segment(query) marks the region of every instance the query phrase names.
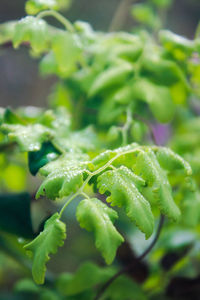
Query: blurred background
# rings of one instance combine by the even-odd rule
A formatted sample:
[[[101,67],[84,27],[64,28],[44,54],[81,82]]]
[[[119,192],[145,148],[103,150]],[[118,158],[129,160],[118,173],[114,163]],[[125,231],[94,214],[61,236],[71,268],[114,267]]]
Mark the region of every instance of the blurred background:
[[[48,96],[56,80],[56,76],[51,76],[47,78],[41,78],[38,69],[38,60],[31,57],[27,48],[22,47],[18,50],[14,50],[10,44],[8,46],[0,48],[0,106],[6,107],[7,106],[16,107],[29,105],[43,107],[47,105]],[[93,239],[91,235],[80,229],[78,224],[74,223],[72,217],[75,213],[75,208],[72,203],[69,214],[65,216],[69,225],[68,240],[64,247],[60,249],[58,254],[49,262],[49,269],[56,273],[73,270],[82,261],[90,259],[96,259],[99,263],[103,263],[94,246]],[[121,0],[72,0],[71,8],[63,13],[70,21],[82,20],[90,23],[95,30],[100,30],[107,31],[110,26],[111,21]],[[167,14],[166,18],[165,27],[177,33],[189,38],[193,38],[200,16],[200,0],[174,0],[172,6]],[[24,268],[13,259],[9,259],[0,251],[0,300],[13,299],[20,299],[10,297],[11,289],[19,277],[30,277],[30,264],[28,261],[28,268]],[[26,0],[0,0],[0,23],[12,20],[17,20],[25,16],[24,8]],[[23,190],[24,186],[16,186],[18,181],[26,182],[27,170],[10,165],[4,175],[9,183],[14,184],[13,191]],[[32,212],[37,218],[34,225],[37,227],[39,221],[56,209],[53,203],[44,199],[39,202],[32,200]],[[140,253],[144,246],[144,238],[136,231],[131,233],[130,244],[138,245],[134,249],[137,255]],[[125,21],[120,29],[130,31],[133,29],[136,24],[128,9]],[[145,280],[149,270],[146,265],[139,265],[136,274],[138,283]],[[38,179],[31,177],[27,181],[32,183],[28,190],[34,192],[39,184]],[[6,245],[10,243],[11,247],[17,247],[18,243],[18,239],[8,236],[2,237],[6,239]],[[121,260],[126,259],[133,260],[133,257],[128,257],[127,252],[122,253]],[[143,1],[125,0],[131,4],[133,2],[139,3]],[[12,176],[21,179],[17,181],[12,180]],[[9,253],[6,247],[6,256],[8,253],[12,257],[14,253]],[[163,244],[162,239],[157,249]],[[51,19],[47,20],[51,22],[55,22]],[[0,238],[0,244],[2,247],[2,241]],[[197,250],[199,254],[200,245]],[[41,213],[46,212],[45,216]],[[189,235],[188,241],[191,242]],[[123,223],[119,226],[125,226]],[[178,237],[173,240],[177,241]]]
[[[38,68],[37,59],[33,60],[29,55],[28,50],[21,47],[17,52],[10,47],[5,49],[0,49],[0,106],[8,106],[17,107],[21,105],[25,105],[46,106],[48,96],[52,86],[57,79],[53,76],[46,79],[41,79],[38,73]],[[73,0],[70,9],[63,13],[70,21],[81,20],[90,22],[94,29],[107,31],[112,18],[121,0]],[[193,38],[196,26],[197,26],[200,14],[200,0],[175,0],[166,17],[166,22],[165,27],[177,33],[185,36],[189,38]],[[0,0],[0,23],[21,18],[26,15],[24,9],[25,0],[14,0],[14,1]],[[129,12],[121,29],[131,30],[134,26],[134,21]],[[142,2],[129,0],[130,4],[132,2]]]

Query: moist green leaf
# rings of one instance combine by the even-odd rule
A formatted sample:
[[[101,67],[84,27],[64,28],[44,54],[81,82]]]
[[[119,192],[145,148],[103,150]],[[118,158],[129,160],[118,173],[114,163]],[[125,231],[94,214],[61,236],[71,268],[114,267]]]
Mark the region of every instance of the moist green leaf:
[[[131,165],[132,167],[133,163],[133,155],[135,149],[135,152],[137,147],[139,150],[139,147],[137,143],[132,143],[132,144],[114,149],[115,150],[107,150],[101,153],[94,158],[91,163],[91,169],[92,167],[95,171],[96,170],[103,166],[110,160],[116,157],[115,162],[114,160],[114,164],[118,165],[119,163],[127,166]],[[118,159],[117,157],[118,155],[119,157]],[[131,157],[132,159],[130,159],[130,155]]]
[[[163,170],[158,162],[154,153],[151,149],[146,149],[146,151],[143,151],[138,154],[136,163],[134,167],[134,171],[135,171],[137,175],[141,176],[147,183],[147,187],[151,189],[153,194],[152,195],[153,199],[158,205],[162,213],[166,215],[175,221],[180,217],[180,211],[173,199],[172,194],[172,190],[165,171]],[[151,201],[149,197],[150,196],[149,192],[145,193],[145,189],[144,188],[143,192],[147,196],[145,197]]]
[[[27,250],[30,251],[33,257],[33,265],[32,272],[34,280],[38,284],[43,284],[45,276],[46,266],[47,261],[50,259],[49,254],[56,254],[58,246],[63,246],[64,242],[63,240],[66,238],[66,225],[59,220],[59,214],[55,213],[51,218],[47,220],[45,224],[44,229],[33,241],[23,247]]]
[[[171,150],[171,149],[163,147],[159,147],[155,152],[159,163],[161,166],[163,168],[170,171],[173,171],[177,169],[179,170],[179,169],[184,171],[187,176],[188,174],[188,176],[192,174],[192,170],[188,162],[187,162],[180,156]]]
[[[162,213],[166,215],[170,218],[176,221],[180,215],[180,211],[173,199],[171,186],[167,177],[167,171],[179,170],[182,171],[185,176],[191,175],[191,168],[189,164],[177,154],[165,147],[152,147],[140,146],[137,144],[130,145],[113,150],[108,150],[102,153],[93,159],[90,165],[91,170],[102,168],[103,174],[99,176],[98,180],[102,183],[100,179],[105,177],[102,188],[100,183],[99,186],[100,192],[105,193],[107,190],[111,192],[111,200],[114,205],[115,199],[113,201],[112,189],[116,196],[120,195],[119,191],[119,187],[122,182],[120,178],[114,177],[114,173],[125,167],[129,168],[129,173],[132,169],[140,180],[140,188],[136,185],[137,192],[140,194],[141,199],[147,199],[144,201],[148,201],[153,205],[158,205]],[[142,229],[142,224],[136,222],[134,215],[132,218],[140,229],[146,233],[148,225]],[[127,209],[127,204],[125,201],[125,197],[121,191],[122,195],[120,200],[126,211]],[[116,170],[104,172],[110,168],[110,162],[115,167],[120,168]],[[114,184],[115,180],[121,183]],[[116,205],[119,205],[116,199]],[[106,173],[110,175],[106,177]]]
[[[34,124],[25,126],[18,124],[9,124],[3,123],[5,124],[1,125],[0,129],[3,133],[8,134],[8,139],[17,143],[22,151],[26,152],[27,151],[38,151],[41,147],[43,142],[44,142],[52,138],[53,134],[53,132],[48,128],[40,124]]]
[[[111,203],[112,206],[116,205],[116,206],[124,208],[127,215],[139,228],[145,234],[147,239],[152,233],[154,225],[154,219],[149,202],[144,198],[140,191],[141,187],[146,183],[141,178],[137,176],[130,170],[126,167],[122,166],[118,169],[104,172],[103,174],[98,177],[98,187],[101,194],[104,194],[107,190],[112,194],[106,200]]]
[[[65,150],[66,152],[70,151],[79,152],[85,152],[97,150],[99,145],[97,137],[92,126],[90,126],[78,131],[70,132],[67,136],[56,138],[54,140],[54,144]]]
[[[78,204],[76,215],[81,227],[89,231],[94,231],[96,243],[95,241],[96,248],[100,250],[107,264],[111,263],[115,257],[117,248],[124,240],[122,236],[118,232],[112,223],[118,218],[117,213],[99,200],[95,198],[91,199],[86,199],[80,202],[79,206]]]
[[[30,42],[32,48],[33,48],[34,52],[39,53],[45,50],[47,46],[48,30],[47,25],[45,21],[31,16],[27,16],[19,21],[16,25],[14,34],[13,39],[13,44],[15,48],[18,48],[21,43],[24,42]]]
[[[86,169],[88,162],[86,159],[88,158],[87,155],[78,154],[74,153],[67,153],[66,155],[62,155],[56,160],[49,163],[40,169],[40,173],[45,176],[47,176],[43,183],[41,185],[36,195],[36,199],[40,196],[46,196],[54,201],[56,198],[62,198],[69,195],[77,190],[83,183],[83,175]]]
[[[58,159],[47,164],[43,167],[40,170],[40,174],[44,176],[47,176],[54,172],[57,169],[74,168],[72,167],[82,168],[86,168],[89,158],[87,154],[77,153],[71,152],[73,153],[67,153],[59,157]]]
[[[82,60],[82,46],[81,44],[78,36],[74,34],[67,32],[62,31],[55,35],[52,41],[52,49],[55,56],[55,58],[57,65],[58,71],[62,76],[66,77],[70,75],[75,71],[76,71],[78,67],[77,66]]]

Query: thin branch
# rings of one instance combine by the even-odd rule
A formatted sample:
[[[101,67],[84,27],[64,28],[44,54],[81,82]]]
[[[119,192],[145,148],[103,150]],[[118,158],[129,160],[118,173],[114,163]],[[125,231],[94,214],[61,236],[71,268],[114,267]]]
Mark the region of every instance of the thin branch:
[[[162,215],[161,214],[158,227],[154,238],[151,243],[147,248],[141,255],[137,257],[135,261],[127,267],[123,268],[107,281],[99,291],[94,299],[95,300],[99,300],[104,293],[107,289],[118,277],[127,272],[133,269],[136,263],[137,262],[143,260],[149,253],[152,249],[156,243],[160,235],[164,222],[164,216]]]
[[[95,171],[92,172],[88,171],[87,172],[89,176],[87,178],[84,182],[83,184],[75,194],[73,194],[63,206],[60,211],[59,216],[59,218],[61,218],[63,213],[66,208],[71,202],[72,201],[84,191],[84,189],[91,179],[94,176],[100,173],[110,166],[112,163],[114,161],[122,155],[128,154],[129,153],[133,153],[139,149],[137,148],[135,148],[133,149],[118,153],[118,154],[110,159],[106,164]]]
[[[122,135],[122,146],[124,146],[128,144],[128,131],[131,125],[133,120],[132,118],[132,114],[130,108],[128,108],[126,114],[126,121],[124,125],[121,129]]]
[[[121,1],[118,6],[115,12],[110,24],[109,29],[108,31],[111,32],[119,30],[122,28],[125,21],[127,17],[127,15],[128,9],[130,5],[133,1],[134,0],[121,0]]]
[[[142,260],[152,249],[156,243],[160,235],[164,222],[164,215],[161,215],[160,218],[159,223],[156,234],[154,238],[149,246],[137,259],[138,260]]]
[[[196,39],[200,37],[200,20],[199,22],[196,29],[194,38]]]
[[[72,33],[76,32],[75,31],[72,23],[62,15],[59,13],[55,11],[51,10],[45,10],[47,11],[43,11],[38,14],[36,18],[39,19],[41,19],[45,17],[50,17],[48,16],[56,18],[59,22],[63,24],[63,25],[66,29],[68,31]]]

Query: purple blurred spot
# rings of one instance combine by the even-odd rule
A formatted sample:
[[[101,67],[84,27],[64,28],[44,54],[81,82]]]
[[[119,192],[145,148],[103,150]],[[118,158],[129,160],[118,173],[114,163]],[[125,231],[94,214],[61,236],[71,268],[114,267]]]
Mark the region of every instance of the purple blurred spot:
[[[170,137],[171,132],[170,127],[169,125],[165,125],[158,123],[154,124],[152,124],[152,129],[157,145],[165,145]]]

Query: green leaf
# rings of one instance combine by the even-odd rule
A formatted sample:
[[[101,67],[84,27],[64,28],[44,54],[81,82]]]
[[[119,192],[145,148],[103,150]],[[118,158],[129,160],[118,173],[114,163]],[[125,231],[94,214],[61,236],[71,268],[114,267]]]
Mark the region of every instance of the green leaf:
[[[149,81],[150,80],[142,79],[138,79],[133,85],[133,94],[136,99],[146,102],[149,106],[150,109],[155,117],[159,122],[164,123],[171,121],[174,115],[175,111],[175,106],[172,100],[171,96],[170,91],[167,87],[163,86],[156,85]]]
[[[57,10],[65,8],[67,8],[70,6],[71,0],[27,0],[25,8],[27,13],[31,15],[34,15],[43,10],[49,10],[47,9],[53,10]]]
[[[124,112],[125,114],[125,106],[120,105],[114,101],[116,100],[112,96],[105,99],[98,112],[98,120],[99,124],[103,125],[106,124],[106,125],[110,124],[115,124],[119,118]],[[112,114],[110,113],[111,111],[112,113]]]
[[[149,26],[153,28],[156,27],[157,27],[160,25],[160,21],[158,17],[155,13],[153,9],[150,5],[143,3],[145,4],[141,3],[143,4],[137,4],[133,5],[131,12],[134,19],[141,23]]]
[[[55,133],[61,137],[66,136],[64,137],[68,137],[70,131],[71,121],[71,117],[67,109],[63,107],[59,107],[55,110],[54,111],[54,122],[53,120],[52,125],[53,129],[57,132]]]
[[[183,60],[194,51],[195,51],[195,42],[186,38],[176,34],[167,30],[161,30],[159,34],[159,38],[161,42],[161,43],[168,51],[173,53],[177,59]]]
[[[4,120],[4,116],[5,110],[4,108],[0,107],[0,126],[2,124]]]
[[[58,65],[56,61],[55,54],[54,55],[53,51],[49,51],[41,60],[39,65],[39,69],[42,76],[46,76],[51,74],[55,74],[59,75]]]
[[[187,162],[180,156],[168,148],[163,147],[159,147],[159,148],[155,150],[156,156],[161,167],[165,169],[170,171],[179,170],[183,170],[187,176],[190,176],[192,174],[192,170],[188,162]]]
[[[138,59],[142,52],[144,46],[140,40],[136,38],[134,42],[129,44],[123,43],[119,43],[118,45],[114,45],[113,50],[113,55],[115,55],[123,59],[134,61]]]
[[[183,83],[185,89],[189,88],[187,87],[188,83],[187,83],[185,75],[181,68],[175,62],[168,59],[164,59],[157,54],[151,55],[148,53],[143,59],[141,69],[141,73],[153,81],[154,83],[165,86],[170,86],[178,82],[179,82]]]
[[[62,198],[69,195],[77,190],[83,183],[83,175],[86,169],[88,163],[86,159],[88,158],[87,155],[72,153],[68,153],[61,156],[56,160],[49,163],[39,170],[41,174],[47,177],[41,185],[36,195],[36,199],[41,196],[46,196],[50,199],[54,200],[57,198]]]
[[[159,7],[157,8],[165,8],[165,9],[169,7],[170,7],[173,2],[172,0],[151,0],[151,2],[155,4],[157,6]]]
[[[195,186],[194,190],[190,191],[191,190],[184,188],[182,196],[183,200],[181,204],[182,214],[181,219],[183,224],[187,226],[188,227],[194,227],[198,225],[199,224],[200,216],[200,194],[195,183]]]
[[[111,97],[116,104],[123,104],[127,105],[132,99],[132,91],[131,87],[132,86],[132,82],[131,81],[131,85],[127,83],[128,84],[124,86],[117,90]]]
[[[19,21],[16,25],[14,34],[13,39],[13,44],[15,48],[18,48],[21,43],[24,42],[30,42],[32,48],[35,53],[39,53],[45,50],[47,46],[48,32],[48,30],[47,25],[45,21],[31,16],[27,16]]]
[[[127,63],[123,63],[119,66],[115,66],[108,69],[100,73],[94,81],[88,93],[89,97],[92,97],[96,95],[106,89],[112,87],[112,86],[121,84],[124,80],[126,80],[133,70],[132,65]]]
[[[98,284],[106,282],[106,281],[114,275],[114,269],[110,267],[106,267],[102,268],[91,262],[85,262],[85,263],[81,265],[79,269],[73,274],[69,273],[64,273],[59,276],[56,282],[56,285],[58,289],[62,294],[67,296],[74,295],[81,293],[90,289],[94,287]]]
[[[15,291],[21,293],[30,293],[39,294],[41,291],[41,287],[40,287],[34,283],[31,279],[27,278],[23,279],[22,279],[16,283],[15,287]]]
[[[118,166],[121,164],[123,164],[128,167],[132,167],[133,165],[133,153],[139,151],[139,146],[137,143],[133,143],[131,144],[126,146],[120,147],[116,149],[112,150],[107,150],[101,153],[95,157],[92,161],[90,165],[91,170],[93,171],[98,169],[105,165],[108,161],[114,158],[115,158],[114,165]]]
[[[36,151],[28,152],[28,163],[29,169],[32,175],[36,175],[39,169],[51,161],[56,159],[61,153],[53,146],[51,142],[45,142],[44,144],[43,142],[41,149],[38,151]]]
[[[0,129],[3,133],[8,134],[8,139],[17,143],[22,151],[26,152],[27,151],[36,151],[40,150],[41,147],[43,142],[47,141],[52,138],[53,134],[53,132],[48,128],[40,124],[34,124],[25,126],[18,124],[7,124],[5,123],[1,125]]]
[[[86,168],[88,161],[89,158],[87,154],[78,153],[74,152],[70,153],[71,152],[67,153],[66,153],[59,157],[58,159],[47,164],[43,167],[40,170],[40,174],[44,176],[47,176],[51,174],[58,169],[63,169],[67,168],[71,169],[76,168]]]
[[[0,229],[6,232],[7,232],[18,235],[18,236],[26,238],[32,238],[34,235],[32,225],[30,207],[30,195],[27,193],[21,193],[17,194],[0,194]]]
[[[67,152],[70,151],[79,152],[83,152],[94,151],[98,149],[99,144],[96,133],[95,132],[92,126],[89,126],[85,128],[78,131],[70,132],[67,136],[56,138],[54,140],[54,144],[63,149]]]
[[[32,272],[34,281],[38,284],[43,284],[44,282],[46,267],[46,262],[50,259],[49,254],[56,254],[58,246],[63,246],[64,242],[63,240],[66,238],[66,225],[59,220],[59,214],[55,213],[51,218],[47,220],[45,224],[44,229],[33,241],[23,247],[27,250],[30,251],[33,257],[33,265]]]
[[[132,125],[131,128],[131,135],[134,141],[139,142],[141,142],[143,139],[147,131],[148,130],[146,125],[142,122],[140,121],[136,121],[134,120]]]
[[[116,205],[124,208],[127,215],[139,228],[145,234],[147,239],[152,233],[154,225],[154,219],[149,202],[144,198],[140,191],[141,188],[145,183],[141,178],[135,175],[132,171],[122,165],[119,169],[104,172],[103,174],[98,177],[98,186],[100,193],[104,194],[107,190],[112,194],[106,200],[111,203],[112,206]]]
[[[146,300],[148,299],[143,290],[141,286],[135,282],[130,278],[126,276],[121,276],[115,280],[108,288],[105,292],[106,293],[102,296],[102,300],[108,300],[106,299],[117,300],[133,300],[131,299],[138,300]]]
[[[170,227],[166,228],[160,238],[160,248],[161,248],[166,252],[164,253],[169,252],[178,251],[192,245],[198,239],[196,233],[191,231],[192,230],[184,229],[179,227],[174,230],[174,227]]]
[[[16,21],[9,21],[7,22],[6,22],[0,25],[0,45],[4,44],[5,43],[9,42],[13,40],[14,30],[15,32]]]
[[[115,126],[111,126],[107,133],[108,140],[112,142],[116,141],[117,139],[121,137],[121,133],[119,127]]]
[[[107,264],[111,263],[115,257],[117,248],[124,240],[122,236],[118,232],[112,223],[118,218],[117,213],[99,200],[95,198],[91,199],[86,199],[80,202],[79,206],[78,204],[76,215],[81,227],[89,231],[94,231],[96,243],[95,241],[96,248],[100,250]]]
[[[64,31],[55,35],[52,41],[52,49],[55,56],[55,58],[57,65],[58,71],[61,75],[62,76],[67,77],[77,70],[78,68],[78,63],[81,63],[82,59],[82,46],[81,44],[78,36],[74,34]]]
[[[50,95],[49,96],[49,100],[50,106],[54,108],[59,107],[64,107],[70,111],[72,110],[72,105],[70,96],[71,96],[68,88],[66,84],[62,82],[57,82],[53,87],[53,89]]]
[[[4,112],[3,118],[3,122],[10,124],[19,124],[26,125],[26,122],[16,114],[9,108],[6,108]]]
[[[75,21],[74,26],[75,30],[83,37],[88,41],[90,42],[94,41],[95,35],[95,33],[91,25],[90,24],[90,23],[83,21],[77,20],[79,21]]]
[[[136,186],[137,192],[141,194],[140,197],[144,198],[153,205],[157,205],[163,214],[176,221],[180,215],[179,209],[173,199],[171,186],[167,177],[167,171],[171,172],[175,170],[182,171],[185,176],[191,176],[191,167],[186,161],[169,149],[164,147],[152,147],[140,146],[134,142],[133,144],[113,150],[107,150],[94,158],[89,166],[92,171],[101,168],[103,174],[99,176],[98,181],[99,179],[101,184],[101,178],[106,178],[103,182],[103,188],[99,184],[100,192],[105,193],[107,187],[111,194],[111,201],[119,206],[116,199],[113,200],[112,189],[116,196],[116,197],[120,195],[119,191],[121,183],[123,183],[120,200],[126,211],[126,205],[130,202],[125,203],[124,188],[125,184],[121,179],[121,174],[118,174],[119,170],[129,168],[137,175],[140,180],[138,183],[140,187]],[[142,229],[143,225],[136,222],[137,226],[144,232],[148,228],[148,224]],[[117,170],[105,172],[112,166],[118,168]],[[116,171],[117,173],[116,179],[114,175]],[[125,180],[129,180],[128,175]],[[127,171],[130,172],[134,175],[130,170]],[[109,176],[105,175],[109,173]],[[134,220],[135,215],[132,219]],[[133,179],[131,179],[134,183]]]
[[[146,151],[143,151],[138,154],[134,169],[137,175],[141,176],[147,183],[147,194],[144,188],[143,193],[145,193],[146,198],[155,203],[157,203],[162,213],[166,215],[175,221],[180,217],[180,211],[173,199],[171,187],[165,172],[161,167],[154,153],[151,149],[146,149]],[[149,191],[149,187],[152,191],[152,197]]]
[[[40,294],[40,300],[61,300],[61,298],[56,291],[52,290],[46,288],[45,290],[44,288]]]

